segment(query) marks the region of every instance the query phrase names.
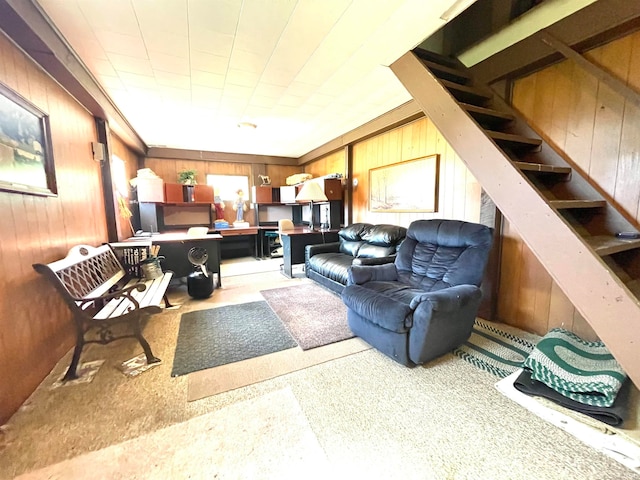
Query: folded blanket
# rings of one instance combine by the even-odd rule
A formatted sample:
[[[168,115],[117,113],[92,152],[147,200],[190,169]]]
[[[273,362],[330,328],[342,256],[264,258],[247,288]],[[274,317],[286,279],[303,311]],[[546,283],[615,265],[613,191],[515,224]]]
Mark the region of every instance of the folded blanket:
[[[560,328],[555,328],[548,332],[538,343],[524,363],[524,367],[530,370],[532,379],[539,381],[568,398],[587,405],[608,407],[613,404],[617,394],[626,378],[626,374],[607,349],[603,342],[587,342],[572,333]]]
[[[621,426],[628,417],[629,392],[631,383],[629,380],[625,381],[612,406],[608,407],[602,407],[587,405],[573,400],[560,394],[543,383],[532,379],[530,371],[524,368],[513,384],[517,390],[528,395],[546,398],[561,406],[586,415],[612,426]]]

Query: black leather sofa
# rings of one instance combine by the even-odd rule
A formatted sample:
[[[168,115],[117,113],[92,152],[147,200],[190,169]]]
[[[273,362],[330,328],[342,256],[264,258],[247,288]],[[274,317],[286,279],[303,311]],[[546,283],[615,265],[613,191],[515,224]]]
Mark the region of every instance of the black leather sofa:
[[[338,231],[339,241],[324,244],[308,245],[305,249],[305,271],[307,277],[336,292],[341,293],[348,281],[348,270],[351,265],[375,265],[393,262],[398,247],[406,236],[406,228],[399,226],[384,224],[355,223]]]

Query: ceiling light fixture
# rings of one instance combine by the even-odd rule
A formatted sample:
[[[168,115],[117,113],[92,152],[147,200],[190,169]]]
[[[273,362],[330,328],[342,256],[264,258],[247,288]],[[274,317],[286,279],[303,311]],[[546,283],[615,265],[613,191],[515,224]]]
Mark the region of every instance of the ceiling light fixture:
[[[247,130],[252,129],[256,129],[257,127],[257,125],[253,123],[249,122],[240,122],[237,124],[238,128],[247,129]]]

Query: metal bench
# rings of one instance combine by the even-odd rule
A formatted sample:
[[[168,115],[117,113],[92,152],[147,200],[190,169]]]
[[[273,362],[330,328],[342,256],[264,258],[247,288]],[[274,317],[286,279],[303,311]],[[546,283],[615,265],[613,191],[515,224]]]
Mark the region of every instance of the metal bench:
[[[174,272],[169,271],[152,280],[142,280],[135,278],[128,278],[125,269],[110,246],[107,244],[96,248],[86,245],[80,245],[73,247],[65,258],[48,264],[34,264],[33,268],[39,273],[45,275],[53,284],[63,297],[72,312],[76,331],[76,343],[71,363],[64,377],[64,381],[78,378],[77,368],[81,353],[85,344],[92,343],[106,344],[122,338],[137,338],[144,351],[148,364],[155,363],[160,361],[153,353],[141,330],[141,321],[151,315],[162,311],[161,302],[167,307],[171,306],[165,294]],[[128,323],[133,333],[116,335],[112,331],[113,325]],[[96,329],[94,336],[90,339],[86,338],[88,331]]]

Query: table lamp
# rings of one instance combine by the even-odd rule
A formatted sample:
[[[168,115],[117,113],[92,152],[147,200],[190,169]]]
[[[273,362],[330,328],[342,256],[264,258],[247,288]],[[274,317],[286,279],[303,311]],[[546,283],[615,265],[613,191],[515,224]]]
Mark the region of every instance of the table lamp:
[[[303,184],[303,185],[296,197],[296,202],[310,202],[311,218],[309,228],[313,231],[315,222],[313,204],[315,202],[326,202],[328,199],[320,187],[316,182],[308,181]]]

